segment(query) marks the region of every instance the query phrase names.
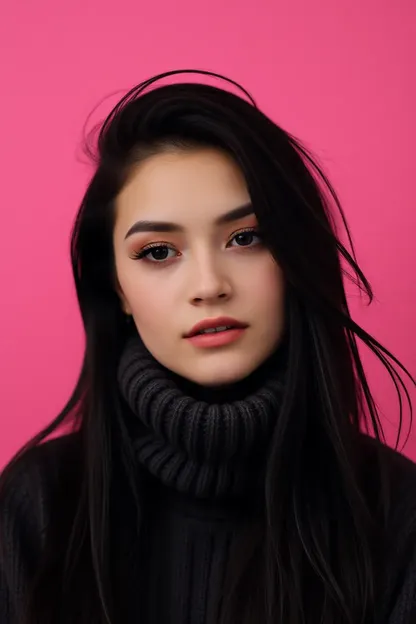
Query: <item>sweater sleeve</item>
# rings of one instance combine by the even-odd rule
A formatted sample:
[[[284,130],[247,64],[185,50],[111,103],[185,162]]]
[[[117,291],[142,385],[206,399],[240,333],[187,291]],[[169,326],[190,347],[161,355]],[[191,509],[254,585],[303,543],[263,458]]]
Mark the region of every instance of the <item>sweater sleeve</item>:
[[[386,624],[416,624],[416,535],[413,535],[412,544],[409,543],[407,561],[402,575],[397,579],[392,606],[388,620]]]
[[[3,624],[13,624],[17,617],[16,611],[11,603],[10,591],[5,573],[2,565],[0,568],[0,622]]]
[[[36,454],[36,449],[30,451],[17,462],[8,474],[8,478],[0,494],[0,624],[14,624],[19,621],[28,587],[34,575],[42,547],[43,526],[45,521],[43,500],[39,469],[34,458]]]

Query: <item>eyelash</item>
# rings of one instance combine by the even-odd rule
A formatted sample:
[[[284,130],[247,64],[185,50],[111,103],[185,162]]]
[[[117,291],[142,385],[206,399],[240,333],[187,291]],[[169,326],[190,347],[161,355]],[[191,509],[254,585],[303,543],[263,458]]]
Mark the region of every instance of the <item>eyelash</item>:
[[[153,264],[164,264],[171,259],[167,258],[162,260],[149,260],[147,257],[153,249],[167,248],[172,250],[176,249],[172,245],[162,242],[158,242],[156,243],[151,243],[141,250],[133,253],[133,259],[138,260],[145,260]],[[234,233],[229,240],[230,243],[233,240],[238,236],[242,234],[249,233],[253,234],[261,239],[259,232],[254,228],[245,228]],[[245,245],[239,246],[243,249],[245,248],[249,249],[258,245],[259,243],[257,245],[243,246]]]

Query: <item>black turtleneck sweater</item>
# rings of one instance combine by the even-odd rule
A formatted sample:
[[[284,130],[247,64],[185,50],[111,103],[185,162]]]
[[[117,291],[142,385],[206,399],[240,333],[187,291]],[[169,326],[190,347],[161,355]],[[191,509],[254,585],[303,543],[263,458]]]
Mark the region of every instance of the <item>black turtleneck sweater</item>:
[[[195,499],[151,482],[150,493],[142,538],[145,547],[143,560],[147,562],[142,571],[140,585],[143,590],[142,614],[146,623],[205,624],[218,622],[222,601],[221,591],[224,587],[226,568],[238,529],[248,517],[250,512],[245,506],[219,504]]]
[[[130,613],[134,613],[137,603],[137,621],[143,624],[206,624],[215,621],[221,605],[221,592],[230,548],[243,517],[237,508],[211,504],[157,485],[151,494],[154,502],[149,501],[143,541],[147,540],[147,557],[141,560],[140,574],[131,584],[137,584],[137,597],[132,586]],[[79,455],[77,435],[71,434],[49,441],[27,454],[15,476],[14,485],[0,501],[0,538],[1,542],[0,575],[0,624],[16,624],[23,598],[42,558],[42,551],[53,505],[53,493],[59,488],[66,487],[71,469]],[[391,521],[391,533],[398,548],[390,563],[391,583],[379,597],[389,605],[381,624],[415,624],[416,618],[416,464],[385,446],[384,453],[393,476],[395,509]],[[366,448],[370,473],[375,457],[377,443],[363,435],[361,443]],[[123,624],[133,624],[135,618],[123,620]]]
[[[174,376],[158,365],[140,345],[133,341],[127,346],[120,363],[118,379],[126,410],[126,419],[135,450],[142,489],[143,518],[140,533],[140,557],[137,563],[137,574],[126,579],[131,588],[129,602],[119,620],[124,624],[216,624],[222,607],[224,583],[231,552],[243,530],[262,517],[261,488],[266,449],[278,408],[283,379],[279,361],[273,359],[242,384],[222,390],[205,391]],[[47,442],[26,454],[16,470],[13,484],[0,500],[0,624],[16,624],[23,597],[41,561],[54,503],[54,492],[66,488],[79,454],[79,435],[71,434]],[[389,529],[397,547],[391,561],[389,581],[379,599],[387,606],[380,624],[410,624],[416,622],[416,465],[398,453],[363,435],[356,441],[366,459],[367,478],[378,483],[376,454],[380,448],[386,459],[392,482],[392,510]],[[132,557],[127,537],[120,556]]]
[[[144,515],[140,538],[143,546],[140,586],[142,590],[141,613],[146,623],[217,624],[222,604],[222,592],[231,551],[236,546],[239,535],[261,517],[260,501],[264,476],[264,460],[278,410],[283,386],[283,351],[278,352],[244,381],[221,388],[205,388],[176,376],[156,362],[136,336],[127,344],[121,360],[118,373],[119,386],[132,418],[126,417],[135,448],[138,464],[144,474]]]

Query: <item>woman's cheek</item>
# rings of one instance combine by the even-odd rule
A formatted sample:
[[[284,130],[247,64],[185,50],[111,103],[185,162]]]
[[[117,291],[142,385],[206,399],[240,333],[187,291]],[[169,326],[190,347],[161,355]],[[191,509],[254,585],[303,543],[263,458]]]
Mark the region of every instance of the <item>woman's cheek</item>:
[[[171,313],[172,303],[172,284],[167,283],[165,279],[162,280],[158,275],[159,271],[157,269],[154,276],[141,276],[136,283],[131,285],[130,294],[131,306],[137,319],[142,319],[147,323],[151,324],[157,322],[161,317],[165,317]]]

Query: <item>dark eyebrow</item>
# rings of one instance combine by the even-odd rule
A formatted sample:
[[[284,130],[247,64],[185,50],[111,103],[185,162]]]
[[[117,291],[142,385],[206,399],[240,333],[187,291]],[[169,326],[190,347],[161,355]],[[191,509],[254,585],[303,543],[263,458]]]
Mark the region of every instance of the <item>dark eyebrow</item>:
[[[222,225],[234,222],[247,216],[254,214],[254,210],[251,202],[250,202],[234,209],[224,214],[219,217],[215,220],[216,225]]]
[[[156,221],[137,221],[128,231],[124,239],[126,239],[136,233],[149,232],[183,232],[184,228],[178,224],[170,222]],[[251,201],[226,213],[217,218],[215,222],[216,225],[224,225],[241,219],[254,213],[254,210]]]

